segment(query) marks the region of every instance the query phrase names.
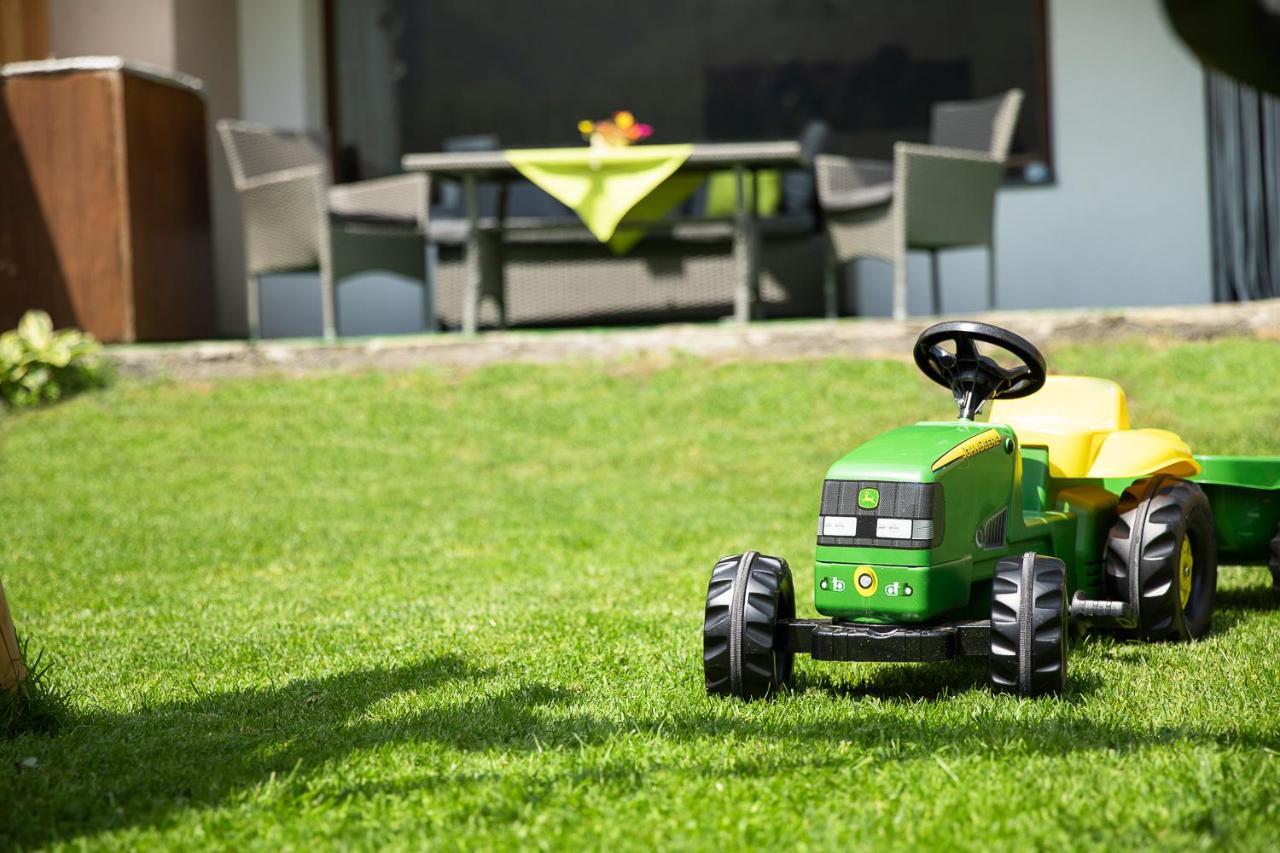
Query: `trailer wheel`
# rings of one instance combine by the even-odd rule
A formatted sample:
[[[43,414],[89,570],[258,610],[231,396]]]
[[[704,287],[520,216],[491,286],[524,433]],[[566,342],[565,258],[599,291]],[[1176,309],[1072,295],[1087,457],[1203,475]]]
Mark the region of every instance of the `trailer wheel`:
[[[794,653],[781,647],[777,633],[778,621],[795,618],[794,588],[788,564],[782,559],[749,551],[743,554],[722,558],[713,569],[707,593],[704,626],[704,670],[706,691],[710,694],[730,695],[746,699],[762,698],[792,685]]]
[[[1118,508],[1119,517],[1109,533],[1105,555],[1107,583],[1113,596],[1131,603],[1138,618],[1134,636],[1145,641],[1187,641],[1199,638],[1209,630],[1215,601],[1217,574],[1216,537],[1211,507],[1199,486],[1177,478],[1159,475],[1133,484],[1123,493]]]
[[[1028,552],[1018,557],[1009,557],[999,561],[994,571],[989,664],[992,688],[998,692],[1006,692],[1028,697],[1057,694],[1065,689],[1068,644],[1065,566],[1061,560]]]
[[[1272,590],[1274,594],[1280,595],[1280,524],[1278,524],[1276,534],[1270,543],[1270,552],[1269,567],[1273,581]]]

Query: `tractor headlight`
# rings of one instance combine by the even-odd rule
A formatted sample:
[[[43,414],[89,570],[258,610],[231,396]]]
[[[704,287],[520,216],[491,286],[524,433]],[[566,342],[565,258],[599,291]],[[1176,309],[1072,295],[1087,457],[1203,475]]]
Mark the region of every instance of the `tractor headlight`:
[[[932,540],[933,536],[933,521],[925,519],[891,518],[877,518],[876,523],[876,538],[886,539]]]
[[[846,516],[822,516],[821,521],[821,536],[842,536],[853,537],[857,535],[857,518]]]
[[[876,538],[911,539],[911,519],[899,518],[877,518],[876,523]]]

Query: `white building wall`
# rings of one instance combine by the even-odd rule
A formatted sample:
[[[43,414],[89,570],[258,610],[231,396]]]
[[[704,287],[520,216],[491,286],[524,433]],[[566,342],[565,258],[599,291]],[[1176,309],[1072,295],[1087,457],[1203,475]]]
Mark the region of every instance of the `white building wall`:
[[[50,53],[58,58],[91,55],[113,55],[170,69],[174,69],[175,49],[173,37],[174,15],[172,0],[49,0],[48,8]]]
[[[238,47],[238,20],[233,0],[174,0],[175,67],[200,78],[205,82],[208,131],[208,159],[213,225],[217,316],[215,328],[220,335],[239,335],[247,332],[247,318],[244,306],[244,245],[239,202],[234,190],[229,167],[215,128],[218,119],[239,117],[240,111],[240,84],[238,63],[233,60]]]
[[[246,120],[278,128],[326,133],[322,6],[320,0],[237,0],[239,20],[239,53],[241,116]],[[268,337],[317,336],[321,334],[321,300],[318,273],[291,273],[264,276],[261,285],[262,336]],[[352,287],[339,288],[340,309],[351,299]],[[340,310],[340,332],[351,334],[351,322]],[[368,301],[367,294],[356,292],[355,299],[362,303]],[[387,311],[388,323],[395,323]]]
[[[242,115],[244,119],[283,128],[302,130],[322,130],[326,127],[325,114],[322,13],[320,0],[238,0],[239,24],[239,51]]]
[[[999,195],[997,215],[999,308],[1020,308],[1200,303],[1212,301],[1208,176],[1203,73],[1197,59],[1175,38],[1157,0],[1050,0],[1050,90],[1056,182],[1051,186],[1005,188]],[[959,249],[941,256],[944,311],[971,311],[985,308],[985,252]],[[860,260],[856,265],[860,307],[866,313],[889,314],[891,277],[887,264]],[[910,309],[919,314],[929,310],[928,256],[921,255],[910,262]]]

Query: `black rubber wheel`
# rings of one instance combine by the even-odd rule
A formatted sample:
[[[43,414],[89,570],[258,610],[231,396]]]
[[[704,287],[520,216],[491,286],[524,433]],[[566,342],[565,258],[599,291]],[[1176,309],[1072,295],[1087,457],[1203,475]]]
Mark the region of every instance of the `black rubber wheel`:
[[[1069,640],[1065,564],[1060,560],[1028,552],[1020,556],[1002,559],[996,564],[993,583],[989,666],[992,690],[1030,697],[1059,694],[1065,689]]]
[[[1273,580],[1272,590],[1274,594],[1280,595],[1280,524],[1278,524],[1276,534],[1270,543],[1270,550],[1269,567]]]
[[[704,626],[704,670],[706,690],[710,694],[730,695],[746,699],[762,698],[792,684],[794,653],[781,649],[776,629],[779,621],[795,618],[794,588],[788,564],[782,559],[749,551],[743,554],[722,558],[713,569],[707,593]]]
[[[1202,490],[1196,484],[1166,475],[1159,475],[1135,483],[1123,493],[1118,508],[1119,516],[1108,536],[1106,551],[1106,578],[1112,597],[1130,602],[1137,616],[1137,628],[1125,635],[1148,641],[1189,641],[1203,636],[1210,627],[1215,601],[1217,574],[1216,537],[1211,507]]]

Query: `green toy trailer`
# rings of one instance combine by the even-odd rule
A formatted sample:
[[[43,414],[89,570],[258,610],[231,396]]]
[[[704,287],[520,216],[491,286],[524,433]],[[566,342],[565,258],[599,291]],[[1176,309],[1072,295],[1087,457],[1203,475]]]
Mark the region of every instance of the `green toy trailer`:
[[[823,660],[923,662],[970,656],[987,657],[993,689],[1029,696],[1058,693],[1065,685],[1068,644],[1073,631],[1099,626],[1142,641],[1193,641],[1210,628],[1219,562],[1270,565],[1275,589],[1280,590],[1280,458],[1196,457],[1175,433],[1154,429],[1130,429],[1124,393],[1113,381],[1083,377],[1047,376],[1044,359],[1033,345],[1007,330],[977,322],[945,322],[923,331],[914,348],[915,361],[927,377],[951,390],[959,408],[958,420],[907,425],[870,440],[833,463],[822,486],[817,530],[814,604],[827,619],[796,619],[792,577],[786,560],[751,551],[719,560],[711,573],[704,620],[704,672],[707,692],[755,699],[790,685],[797,652]],[[980,344],[999,352],[1012,369],[980,351]],[[986,423],[974,419],[991,402]]]

